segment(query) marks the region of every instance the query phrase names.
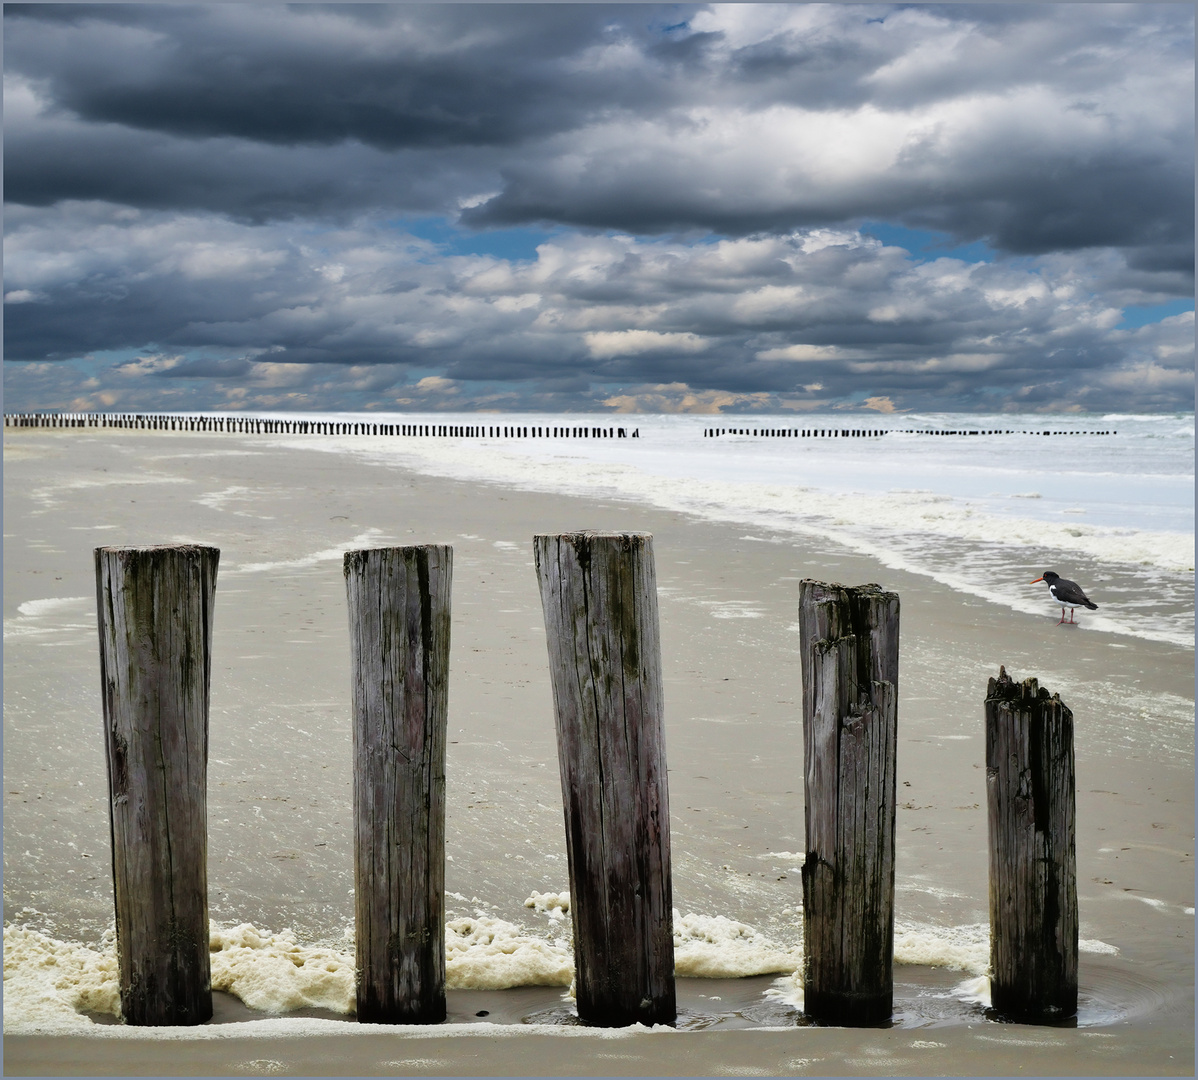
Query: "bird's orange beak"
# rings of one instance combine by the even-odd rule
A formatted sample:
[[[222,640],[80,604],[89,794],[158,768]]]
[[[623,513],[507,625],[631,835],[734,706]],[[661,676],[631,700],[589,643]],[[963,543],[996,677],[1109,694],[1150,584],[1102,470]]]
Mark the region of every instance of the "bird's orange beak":
[[[1035,584],[1033,583],[1036,583],[1043,582],[1044,578],[1042,577],[1037,579],[1029,583]]]

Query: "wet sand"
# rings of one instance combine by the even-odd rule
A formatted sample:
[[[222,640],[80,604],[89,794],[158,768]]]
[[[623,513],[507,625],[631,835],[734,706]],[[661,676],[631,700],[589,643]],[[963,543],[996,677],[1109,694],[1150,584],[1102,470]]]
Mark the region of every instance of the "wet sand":
[[[631,504],[589,501],[441,480],[265,437],[36,431],[5,433],[5,917],[69,940],[95,940],[112,919],[94,616],[93,546],[192,540],[220,546],[213,666],[209,780],[211,918],[295,930],[304,939],[333,941],[352,920],[348,645],[340,548],[442,541],[454,546],[446,885],[450,910],[532,923],[524,897],[568,886],[544,636],[530,548],[533,533],[585,528],[646,530],[655,536],[665,673],[675,908],[734,918],[788,942],[801,918],[802,759],[796,606],[800,578],[880,583],[902,597],[895,914],[901,927],[966,927],[987,923],[985,792],[981,701],[1000,662],[1017,678],[1035,674],[1076,713],[1080,934],[1119,951],[1081,956],[1082,1013],[1077,1029],[995,1025],[950,995],[963,973],[911,964],[896,966],[897,1028],[865,1032],[795,1027],[795,1016],[753,1020],[768,979],[749,980],[716,1007],[703,980],[685,980],[685,992],[713,1018],[704,1030],[607,1035],[518,1025],[561,999],[560,989],[506,991],[504,1033],[476,1023],[426,1032],[372,1032],[329,1019],[320,1034],[284,1034],[313,1021],[297,1018],[214,1025],[167,1040],[111,1026],[83,1035],[5,1034],[6,1071],[12,1074],[296,1073],[595,1074],[1193,1073],[1193,651],[1056,625],[1047,604],[1043,618],[1015,614],[837,548]]]

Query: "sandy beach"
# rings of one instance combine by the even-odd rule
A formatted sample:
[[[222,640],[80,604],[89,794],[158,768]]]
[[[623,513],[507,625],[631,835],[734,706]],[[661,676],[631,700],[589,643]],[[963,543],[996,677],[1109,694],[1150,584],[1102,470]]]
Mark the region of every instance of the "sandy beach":
[[[569,936],[568,924],[524,903],[568,888],[546,648],[530,540],[534,534],[587,528],[652,532],[660,593],[675,904],[681,914],[743,923],[776,951],[798,950],[804,837],[797,599],[800,579],[880,584],[901,596],[894,1027],[863,1031],[805,1027],[771,975],[680,981],[681,1029],[598,1033],[558,1024],[564,986],[450,990],[450,1021],[439,1029],[369,1029],[326,1007],[273,1017],[220,994],[216,1019],[202,1029],[144,1032],[108,1023],[64,1024],[34,990],[13,996],[6,938],[5,1065],[7,1074],[598,1075],[1193,1074],[1194,1064],[1194,650],[1056,623],[1056,616],[1017,613],[820,541],[611,500],[599,501],[430,477],[384,462],[322,452],[298,439],[155,432],[5,431],[4,897],[6,925],[95,946],[113,919],[95,619],[94,546],[192,541],[219,546],[209,763],[209,888],[213,923],[293,931],[297,941],[333,947],[353,921],[348,637],[341,555],[345,548],[440,541],[454,545],[446,880],[451,915],[521,924],[550,941]],[[993,1024],[963,990],[985,952],[987,887],[983,696],[1000,663],[1017,679],[1035,675],[1075,712],[1081,1010],[1075,1028]]]

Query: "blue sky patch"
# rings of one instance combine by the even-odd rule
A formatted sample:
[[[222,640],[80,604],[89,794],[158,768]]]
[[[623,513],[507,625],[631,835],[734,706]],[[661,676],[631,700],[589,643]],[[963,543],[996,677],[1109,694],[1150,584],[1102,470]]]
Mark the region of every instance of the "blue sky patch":
[[[996,252],[984,241],[977,241],[964,244],[955,243],[947,234],[931,230],[916,229],[879,221],[866,221],[861,224],[860,231],[865,235],[872,236],[888,246],[897,246],[908,250],[919,262],[928,262],[939,258],[948,257],[970,262],[993,262]]]
[[[396,225],[412,235],[436,244],[445,255],[486,255],[517,262],[536,260],[536,247],[563,230],[532,227],[518,227],[479,231],[463,229],[443,217],[397,220]]]
[[[1124,309],[1123,317],[1119,325],[1120,329],[1132,329],[1158,322],[1165,318],[1194,310],[1195,304],[1193,299],[1183,298],[1155,305],[1129,306]]]

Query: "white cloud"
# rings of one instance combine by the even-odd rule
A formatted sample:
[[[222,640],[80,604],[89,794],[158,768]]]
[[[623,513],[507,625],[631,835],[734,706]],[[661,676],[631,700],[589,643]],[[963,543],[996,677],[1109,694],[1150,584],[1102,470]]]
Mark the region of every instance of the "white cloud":
[[[789,361],[797,361],[830,360],[844,357],[843,351],[836,346],[801,344],[794,344],[785,347],[762,350],[756,354],[757,358],[764,361],[778,360]]]
[[[710,343],[698,335],[688,332],[660,332],[637,329],[630,330],[586,333],[584,338],[591,355],[597,358],[607,358],[621,356],[633,356],[651,352],[671,352],[693,354],[705,351]]]
[[[770,395],[762,393],[742,394],[719,391],[694,391],[684,382],[636,388],[632,393],[610,396],[601,403],[619,413],[651,412],[673,414],[677,413],[718,414],[725,409],[748,406],[767,407],[775,404]]]
[[[564,233],[539,244],[534,259],[441,255],[396,228],[379,232],[369,219],[318,232],[303,224],[247,225],[205,215],[137,212],[100,204],[65,204],[49,210],[14,212],[5,244],[9,293],[37,293],[48,318],[36,324],[42,355],[80,356],[97,351],[89,328],[102,317],[106,331],[136,341],[146,311],[153,311],[155,347],[118,368],[122,381],[98,371],[102,392],[131,392],[131,381],[183,393],[184,382],[236,390],[243,401],[281,400],[316,408],[328,394],[353,402],[403,386],[407,395],[448,395],[503,407],[608,401],[612,409],[660,399],[660,408],[750,408],[760,394],[776,404],[819,392],[828,400],[890,399],[895,408],[967,406],[974,389],[1015,394],[1075,373],[1065,390],[1088,407],[1185,407],[1182,381],[1158,376],[1154,369],[1193,373],[1193,314],[1182,314],[1132,331],[1113,328],[1108,282],[1127,300],[1148,299],[1106,253],[974,264],[950,257],[923,262],[852,231],[826,230],[708,242]],[[224,273],[196,277],[194,267],[222,244],[231,255]],[[32,304],[9,308],[8,355],[25,340],[14,317]],[[419,390],[406,381],[410,371],[434,379]],[[1148,363],[1141,386],[1124,374]]]

